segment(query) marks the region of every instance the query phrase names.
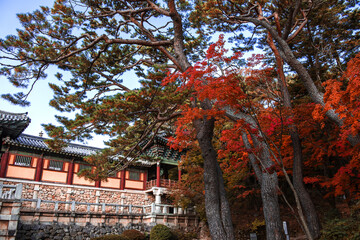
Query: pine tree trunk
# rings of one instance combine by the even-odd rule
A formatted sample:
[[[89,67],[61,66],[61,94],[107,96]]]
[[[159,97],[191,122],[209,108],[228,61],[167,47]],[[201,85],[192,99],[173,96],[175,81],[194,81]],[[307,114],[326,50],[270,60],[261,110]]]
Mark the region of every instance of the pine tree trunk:
[[[293,184],[296,192],[299,198],[300,203],[306,220],[307,225],[313,238],[313,239],[317,239],[320,235],[320,231],[321,227],[320,222],[317,215],[315,207],[309,194],[304,185],[303,180],[303,173],[302,168],[303,170],[302,152],[300,140],[299,136],[297,131],[290,130],[291,137],[293,144],[294,153],[293,168]]]
[[[279,208],[278,199],[278,192],[277,185],[278,187],[277,175],[276,171],[271,174],[265,172],[262,177],[261,194],[263,205],[263,211],[265,219],[266,225],[266,240],[282,240],[286,238],[283,231]]]
[[[207,220],[211,236],[213,240],[234,240],[234,232],[232,224],[231,213],[227,199],[221,170],[217,160],[217,154],[212,144],[215,118],[208,119],[206,116],[202,119],[197,119],[193,121],[197,136],[197,140],[198,140],[204,162],[204,175],[205,197],[205,207]],[[174,50],[177,56],[176,60],[169,58],[183,72],[191,66],[186,56],[183,42],[184,34],[182,28],[181,16],[176,9],[175,2],[173,0],[168,1],[168,5],[174,25]],[[210,109],[211,105],[210,101],[206,100],[200,103],[204,109]]]
[[[252,136],[253,141],[261,151],[260,156],[262,171],[261,195],[263,204],[263,208],[264,216],[266,224],[266,232],[267,240],[281,240],[285,239],[285,235],[283,230],[281,217],[280,214],[280,210],[278,200],[278,179],[276,170],[272,170],[274,163],[271,159],[270,153],[267,145],[263,141],[259,142],[257,138],[253,134]]]
[[[220,166],[217,161],[216,164],[218,175],[219,183],[220,199],[221,207],[220,205],[221,211],[221,216],[223,225],[226,233],[227,239],[235,239],[233,225],[232,226],[231,212],[229,202],[228,202],[224,185],[223,176]]]
[[[249,154],[249,159],[257,177],[261,188],[261,194],[263,206],[263,210],[266,226],[266,232],[267,240],[284,240],[285,236],[282,225],[278,200],[278,179],[276,171],[273,168],[275,165],[271,158],[269,149],[265,142],[259,140],[254,134],[250,134],[254,147],[253,149],[245,132],[243,132],[242,136],[245,147],[249,150],[258,149],[256,154],[255,152]],[[226,108],[226,115],[230,118],[234,120],[242,119],[255,129],[257,128],[256,122],[247,114],[240,112],[233,112],[230,108]]]
[[[205,196],[205,210],[211,236],[213,240],[234,240],[234,235],[229,205],[226,197],[222,173],[219,165],[217,161],[217,155],[212,143],[214,125],[215,119],[207,119],[206,116],[202,119],[198,119],[194,121],[195,128],[197,133],[197,137],[204,161],[204,174]]]
[[[306,220],[306,224],[308,228],[313,239],[319,238],[320,234],[320,230],[321,226],[317,215],[316,210],[311,198],[304,185],[303,180],[303,162],[302,147],[300,138],[298,130],[295,124],[289,124],[289,130],[292,141],[293,152],[294,156],[293,161],[293,185],[300,202],[301,208],[302,208],[301,212],[303,213]],[[284,106],[292,111],[292,107],[290,95],[287,86],[285,76],[283,69],[283,62],[270,34],[269,33],[267,41],[275,56],[278,69],[278,73],[281,81],[281,90],[283,97]],[[292,113],[290,116],[293,117]]]

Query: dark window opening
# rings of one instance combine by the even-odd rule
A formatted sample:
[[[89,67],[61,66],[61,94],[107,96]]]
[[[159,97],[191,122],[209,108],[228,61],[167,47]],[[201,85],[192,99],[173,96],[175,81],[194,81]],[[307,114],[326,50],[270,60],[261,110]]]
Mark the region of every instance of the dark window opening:
[[[140,175],[141,171],[137,170],[130,170],[129,173],[129,179],[132,180],[140,180]]]
[[[63,168],[63,162],[59,161],[50,160],[48,169],[52,170],[61,171]]]
[[[79,171],[77,172],[79,172],[85,169],[91,169],[91,166],[87,165],[79,164]]]
[[[27,156],[25,156],[17,155],[15,158],[14,166],[15,165],[19,166],[23,166],[30,167],[31,166],[31,162],[32,158]]]

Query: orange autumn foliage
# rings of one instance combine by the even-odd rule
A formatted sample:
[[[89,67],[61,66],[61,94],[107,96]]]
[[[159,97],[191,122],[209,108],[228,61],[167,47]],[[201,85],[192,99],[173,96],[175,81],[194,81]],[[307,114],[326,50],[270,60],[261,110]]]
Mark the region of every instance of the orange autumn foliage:
[[[274,69],[264,66],[254,69],[254,64],[261,64],[262,56],[254,56],[249,61],[248,68],[242,69],[236,66],[242,55],[237,53],[227,58],[223,40],[221,36],[218,42],[210,46],[207,52],[207,58],[191,67],[184,73],[172,73],[163,81],[164,85],[176,81],[182,82],[178,91],[188,91],[192,93],[192,104],[188,103],[181,106],[182,116],[177,119],[176,137],[171,138],[172,147],[179,149],[194,147],[195,132],[191,124],[192,120],[205,117],[217,119],[217,139],[216,144],[220,163],[228,189],[236,192],[238,198],[243,198],[258,191],[253,186],[248,184],[247,179],[254,177],[254,173],[249,169],[248,158],[249,150],[245,149],[241,136],[243,131],[257,135],[261,140],[264,136],[270,144],[274,160],[274,169],[281,178],[283,174],[279,169],[278,160],[282,162],[288,174],[292,174],[293,151],[291,139],[287,127],[295,123],[298,128],[302,140],[304,159],[304,183],[311,185],[316,184],[326,190],[325,196],[346,194],[350,199],[359,198],[360,175],[359,146],[351,146],[346,139],[350,134],[355,135],[359,133],[360,125],[359,121],[360,117],[359,105],[360,93],[360,53],[349,62],[347,70],[339,80],[329,80],[324,83],[326,91],[324,95],[325,109],[312,103],[305,102],[295,105],[291,111],[282,106],[280,94],[275,83],[276,74]],[[231,123],[224,117],[226,107],[230,107],[233,111],[244,112],[252,115],[259,125],[257,130],[242,120]],[[324,112],[330,108],[335,109],[344,122],[343,126],[339,128],[326,119]],[[212,104],[212,109],[202,109],[198,102],[206,99],[210,100]],[[254,153],[260,149],[253,148]]]
[[[359,137],[360,129],[360,52],[355,57],[348,62],[346,71],[343,74],[339,79],[332,79],[328,80],[323,84],[326,90],[324,95],[325,107],[322,112],[318,106],[313,115],[317,116],[327,110],[334,109],[341,119],[343,123],[339,130],[339,136],[334,140],[333,147],[343,159],[348,159],[337,171],[333,177],[326,182],[322,183],[322,186],[332,189],[335,196],[347,194],[346,195],[351,198],[360,199],[360,147],[359,142],[354,146],[350,146],[348,139],[350,137]],[[332,151],[327,154],[331,155]]]

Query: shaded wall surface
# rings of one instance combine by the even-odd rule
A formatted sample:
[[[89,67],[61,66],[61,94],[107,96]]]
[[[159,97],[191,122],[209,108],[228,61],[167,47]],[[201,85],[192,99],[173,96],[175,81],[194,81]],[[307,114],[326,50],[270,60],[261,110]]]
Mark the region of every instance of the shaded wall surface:
[[[157,224],[164,224],[174,228],[189,230],[196,228],[199,219],[191,211],[178,208],[168,204],[162,204],[161,198],[165,198],[165,190],[159,188],[153,191],[106,190],[99,188],[35,182],[19,180],[10,180],[0,183],[1,192],[0,209],[0,239],[8,240],[23,239],[86,239],[107,234],[118,234],[127,229],[137,229],[143,231],[148,231]]]

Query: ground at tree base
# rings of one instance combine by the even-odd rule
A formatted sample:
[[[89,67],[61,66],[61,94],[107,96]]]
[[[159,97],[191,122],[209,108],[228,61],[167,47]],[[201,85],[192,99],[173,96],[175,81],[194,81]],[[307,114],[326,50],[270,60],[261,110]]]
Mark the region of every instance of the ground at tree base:
[[[360,203],[354,204],[347,203],[345,200],[339,199],[335,199],[335,204],[333,205],[329,204],[329,199],[318,198],[316,202],[322,204],[321,206],[317,206],[317,212],[321,215],[319,215],[323,230],[322,231],[322,236],[319,240],[355,240],[360,239]],[[233,222],[235,226],[236,240],[249,240],[250,236],[250,233],[255,232],[258,240],[266,240],[265,224],[261,208],[256,208],[256,206],[242,206],[237,206],[236,209],[242,209],[242,211],[238,210],[233,212]],[[281,209],[281,216],[287,223],[290,236],[290,240],[306,240],[307,238],[298,223],[296,219],[289,209],[282,206]]]

